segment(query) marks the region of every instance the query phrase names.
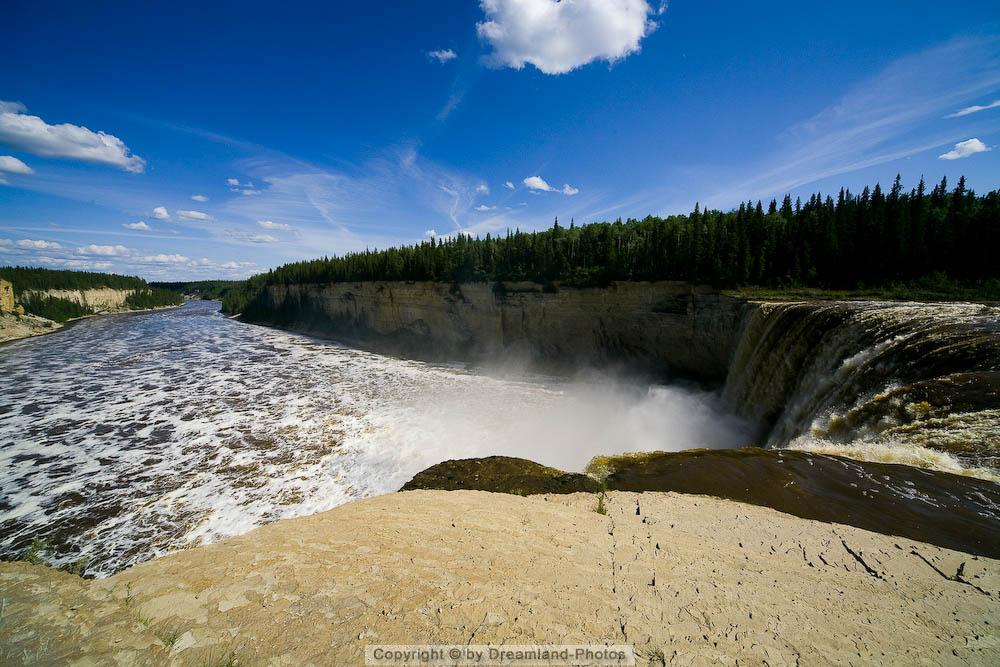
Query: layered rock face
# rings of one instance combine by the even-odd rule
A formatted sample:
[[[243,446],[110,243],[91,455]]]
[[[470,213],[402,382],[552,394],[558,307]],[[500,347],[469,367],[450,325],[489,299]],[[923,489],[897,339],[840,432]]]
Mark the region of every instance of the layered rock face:
[[[617,283],[605,288],[565,288],[550,291],[535,283],[477,283],[458,285],[416,282],[368,282],[321,285],[272,286],[261,296],[255,308],[244,314],[246,319],[326,335],[383,350],[416,356],[472,360],[524,358],[578,365],[624,363],[653,373],[675,372],[710,380],[724,380],[740,332],[744,303],[711,290],[681,282]]]
[[[97,312],[114,312],[128,310],[125,301],[135,290],[119,290],[107,288],[95,288],[83,290],[64,290],[60,289],[38,290],[26,290],[24,293],[26,297],[34,294],[59,298],[75,302],[82,306],[90,308]]]
[[[13,285],[8,281],[0,279],[0,313],[9,313],[14,311],[15,306],[13,289]]]

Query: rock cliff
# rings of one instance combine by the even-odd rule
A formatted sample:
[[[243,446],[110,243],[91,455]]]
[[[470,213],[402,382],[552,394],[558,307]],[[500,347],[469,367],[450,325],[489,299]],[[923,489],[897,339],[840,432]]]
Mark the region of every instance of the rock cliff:
[[[126,299],[136,290],[122,290],[106,288],[94,288],[83,290],[68,290],[60,289],[38,290],[24,290],[25,297],[36,294],[69,300],[92,309],[96,312],[116,312],[129,310],[126,304]]]
[[[0,279],[0,314],[5,313],[10,313],[14,311],[15,306],[13,288],[12,284],[8,281]]]
[[[715,381],[724,380],[741,328],[745,303],[706,288],[678,282],[616,283],[604,288],[571,288],[547,289],[535,283],[475,283],[459,285],[417,282],[369,282],[320,285],[271,285],[244,319],[330,336],[353,343],[413,356],[471,360],[525,358],[579,365],[621,363],[657,373],[674,372]]]

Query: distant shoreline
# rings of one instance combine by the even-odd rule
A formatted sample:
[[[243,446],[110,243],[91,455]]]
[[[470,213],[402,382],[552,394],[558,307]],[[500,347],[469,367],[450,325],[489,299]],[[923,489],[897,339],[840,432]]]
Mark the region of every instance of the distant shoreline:
[[[102,312],[94,313],[69,319],[62,323],[29,314],[21,317],[11,314],[4,314],[0,319],[0,348],[9,343],[29,338],[33,338],[50,334],[60,331],[75,323],[94,318],[106,316],[134,313],[144,313],[181,308],[186,302],[178,305],[158,306],[153,308]],[[18,325],[29,319],[38,321],[35,328],[27,323],[22,331],[13,335],[7,335],[9,330],[15,328],[6,326],[7,320],[12,320]]]

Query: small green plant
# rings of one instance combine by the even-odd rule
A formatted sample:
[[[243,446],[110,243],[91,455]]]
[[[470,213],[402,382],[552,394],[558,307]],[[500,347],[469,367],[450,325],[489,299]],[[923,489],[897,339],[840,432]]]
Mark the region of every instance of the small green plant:
[[[62,566],[60,569],[65,572],[82,577],[88,564],[87,559],[82,557],[78,559]]]
[[[156,637],[168,651],[173,649],[182,635],[183,633],[177,629],[170,629],[168,630],[161,630],[156,633]]]
[[[606,498],[606,492],[602,490],[598,496],[597,503],[594,509],[595,512],[602,515],[607,515]]]
[[[204,667],[237,667],[242,664],[237,654],[236,650],[230,650],[229,652],[225,653],[220,657],[216,658],[214,652],[209,654],[209,657],[203,662]]]
[[[37,565],[44,564],[43,554],[50,550],[51,546],[49,542],[42,539],[34,538],[28,548],[22,554],[19,560]]]
[[[132,589],[132,582],[126,582],[126,593],[121,603],[124,608],[127,609],[131,607],[135,600]]]

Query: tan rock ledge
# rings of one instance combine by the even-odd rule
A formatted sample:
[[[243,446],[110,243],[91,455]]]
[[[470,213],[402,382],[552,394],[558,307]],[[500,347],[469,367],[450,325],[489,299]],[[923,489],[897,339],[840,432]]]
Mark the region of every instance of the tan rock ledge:
[[[626,643],[634,646],[642,664],[1000,664],[1000,562],[860,529],[797,518],[768,509],[713,498],[665,493],[608,493],[605,514],[596,513],[597,495],[584,493],[527,497],[471,491],[410,491],[359,501],[313,516],[278,522],[225,542],[173,554],[102,580],[85,580],[47,568],[20,563],[0,564],[0,653],[3,664],[216,664],[234,657],[238,664],[295,665],[362,664],[365,644],[374,643]]]

